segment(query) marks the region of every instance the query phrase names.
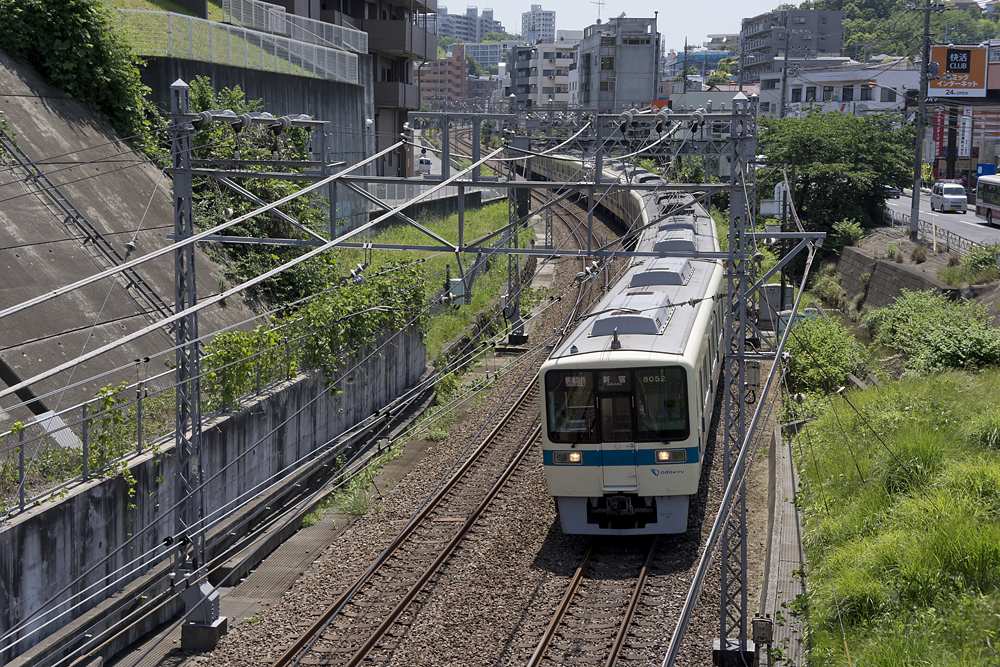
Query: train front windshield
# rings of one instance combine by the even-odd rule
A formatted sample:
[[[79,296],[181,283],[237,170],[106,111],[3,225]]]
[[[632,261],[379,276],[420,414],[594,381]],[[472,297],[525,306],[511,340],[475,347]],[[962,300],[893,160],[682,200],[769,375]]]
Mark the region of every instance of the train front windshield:
[[[545,375],[547,427],[550,441],[561,443],[588,443],[606,441],[661,442],[686,439],[690,433],[685,370],[679,366],[635,369],[550,371]]]

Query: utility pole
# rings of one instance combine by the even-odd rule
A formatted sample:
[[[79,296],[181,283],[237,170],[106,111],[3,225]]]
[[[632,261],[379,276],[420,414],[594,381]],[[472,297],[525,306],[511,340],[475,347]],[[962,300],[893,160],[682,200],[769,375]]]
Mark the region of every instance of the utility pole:
[[[784,53],[782,68],[781,90],[779,103],[780,107],[780,113],[779,118],[784,119],[786,114],[787,77],[788,54],[787,41],[787,30],[786,33],[786,49]]]
[[[683,93],[686,93],[688,89],[688,81],[687,77],[688,61],[687,57],[688,53],[688,43],[687,38],[685,38],[684,53],[683,76]]]
[[[920,189],[922,182],[923,152],[925,121],[927,106],[928,78],[930,54],[930,13],[933,7],[931,0],[926,0],[925,6],[918,11],[924,11],[923,43],[920,82],[918,97],[918,110],[916,122],[916,133],[914,151],[914,165],[912,203],[910,216],[909,235],[912,240],[916,240],[918,231],[920,195]]]

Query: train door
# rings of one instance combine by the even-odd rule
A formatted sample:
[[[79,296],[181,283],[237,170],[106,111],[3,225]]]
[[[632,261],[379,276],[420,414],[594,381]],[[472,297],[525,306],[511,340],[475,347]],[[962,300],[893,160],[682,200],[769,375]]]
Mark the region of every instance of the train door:
[[[633,421],[631,371],[602,371],[598,373],[597,396],[601,426],[601,460],[603,479],[604,490],[632,490],[637,489],[636,457]]]

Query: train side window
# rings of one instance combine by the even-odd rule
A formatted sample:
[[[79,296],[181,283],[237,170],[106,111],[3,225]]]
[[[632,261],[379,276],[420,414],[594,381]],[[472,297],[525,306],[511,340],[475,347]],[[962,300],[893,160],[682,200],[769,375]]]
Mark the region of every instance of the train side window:
[[[552,442],[597,442],[597,421],[594,378],[593,373],[588,371],[550,371],[545,375],[546,397],[546,414],[549,437]]]

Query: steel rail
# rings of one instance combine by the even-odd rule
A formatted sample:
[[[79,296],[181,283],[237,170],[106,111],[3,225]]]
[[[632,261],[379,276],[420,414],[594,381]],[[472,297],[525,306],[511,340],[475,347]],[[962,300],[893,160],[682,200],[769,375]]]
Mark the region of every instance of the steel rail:
[[[625,638],[645,587],[646,580],[662,536],[658,534],[652,542],[645,562],[639,574],[638,580],[618,633],[612,645],[610,653],[604,667],[612,667],[616,664],[624,643]]]
[[[429,579],[433,577],[469,532],[480,516],[490,504],[518,467],[539,437],[542,425],[538,424],[522,445],[520,449],[486,496],[466,520],[458,532],[450,541],[414,585],[363,645],[347,663],[345,667],[357,667],[375,647],[426,584]]]
[[[511,408],[471,455],[453,475],[409,522],[361,576],[356,579],[354,584],[333,603],[324,612],[310,628],[304,633],[273,663],[273,667],[286,667],[298,663],[297,656],[309,648],[335,617],[371,579],[453,489],[480,458],[496,437],[512,418],[514,414],[526,400],[528,395],[534,388],[536,383],[533,379],[527,386]]]
[[[572,602],[583,578],[583,573],[587,569],[596,549],[597,540],[594,539],[580,564],[576,570],[554,616],[546,629],[528,662],[528,667],[536,667],[540,664],[556,632]]]

